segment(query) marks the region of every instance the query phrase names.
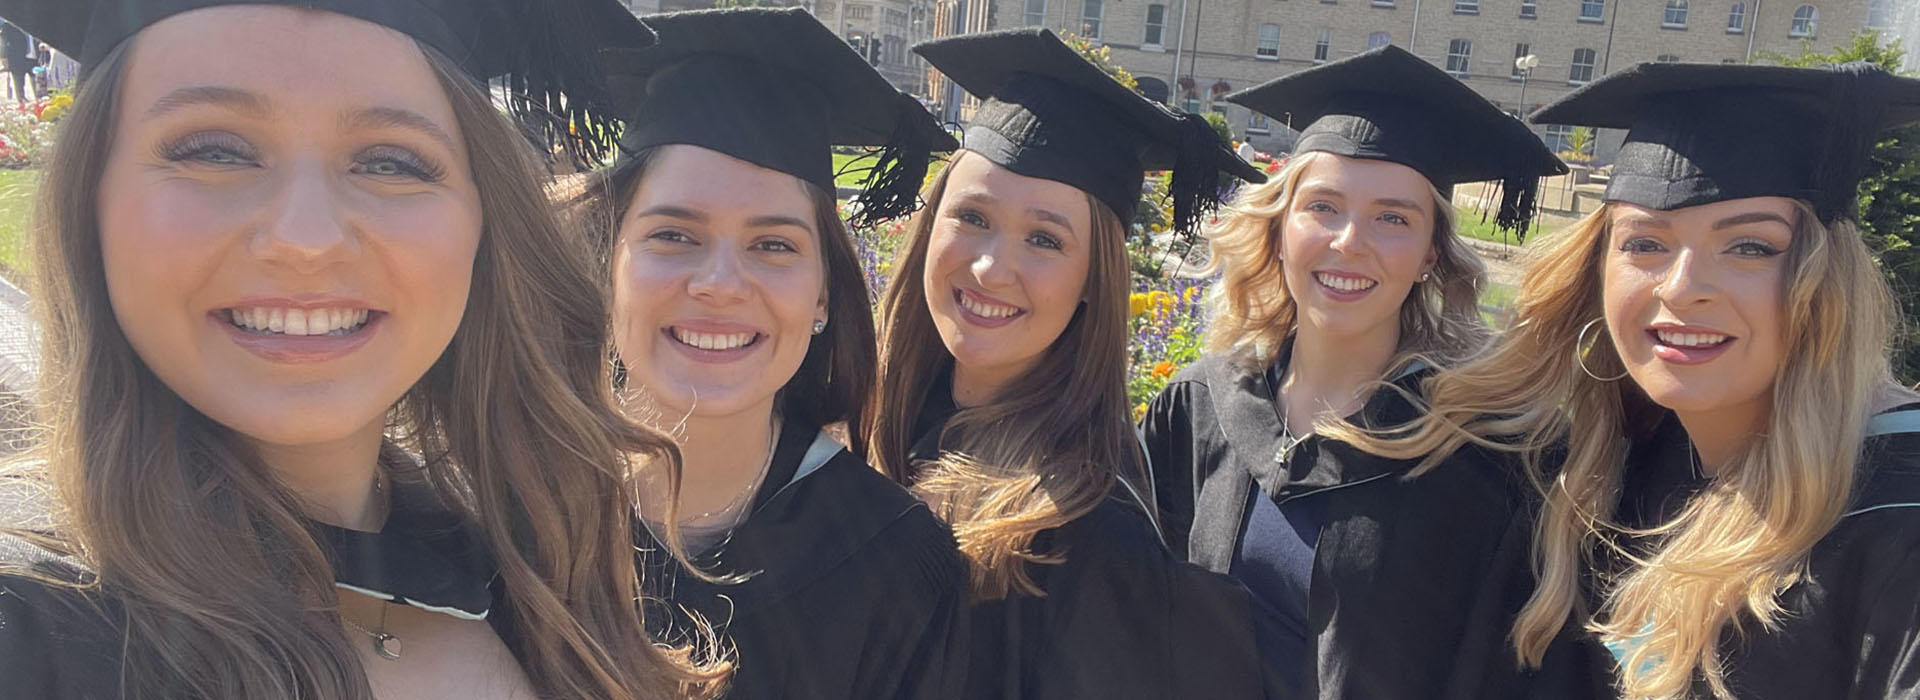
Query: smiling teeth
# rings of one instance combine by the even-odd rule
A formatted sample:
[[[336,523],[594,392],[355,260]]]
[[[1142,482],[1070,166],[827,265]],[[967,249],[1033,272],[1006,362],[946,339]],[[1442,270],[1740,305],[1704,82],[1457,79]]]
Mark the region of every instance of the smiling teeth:
[[[1687,333],[1662,330],[1657,330],[1656,334],[1662,343],[1669,346],[1682,347],[1709,347],[1720,344],[1729,338],[1725,334],[1703,333]]]
[[[270,308],[237,308],[228,310],[230,322],[237,327],[255,332],[300,336],[347,335],[367,323],[371,311],[364,309],[339,308],[319,309]]]
[[[1020,312],[1017,307],[1005,306],[980,302],[963,293],[959,297],[960,306],[977,315],[987,318],[1001,318],[1010,317]]]
[[[1316,279],[1324,285],[1337,290],[1350,292],[1367,290],[1377,285],[1376,281],[1369,279],[1338,276],[1321,273],[1315,273]]]
[[[706,350],[730,350],[746,346],[756,338],[757,334],[752,332],[724,334],[694,332],[676,328],[670,329],[674,338],[684,344]]]

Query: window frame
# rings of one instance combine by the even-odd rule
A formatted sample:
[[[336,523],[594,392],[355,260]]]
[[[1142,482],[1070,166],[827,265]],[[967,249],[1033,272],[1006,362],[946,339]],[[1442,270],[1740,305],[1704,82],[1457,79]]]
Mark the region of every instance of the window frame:
[[[1729,9],[1726,30],[1726,34],[1745,34],[1747,19],[1747,7],[1744,1],[1732,3]]]
[[[1257,60],[1277,61],[1284,32],[1278,23],[1262,23],[1256,30],[1256,44],[1254,56]],[[1267,35],[1269,26],[1272,28],[1270,46]]]
[[[1687,28],[1690,17],[1690,9],[1689,0],[1666,0],[1661,25],[1663,29],[1670,29],[1683,30]],[[1678,18],[1675,22],[1676,12]]]
[[[1606,8],[1606,0],[1581,0],[1577,17],[1577,21],[1585,23],[1603,24],[1605,20]],[[1586,10],[1590,7],[1596,8],[1596,13],[1592,16],[1588,15]]]
[[[1143,26],[1143,37],[1142,50],[1161,49],[1164,45],[1167,5],[1160,3],[1151,3],[1147,5]],[[1153,11],[1157,7],[1161,13],[1161,20],[1157,23],[1153,21]],[[1147,41],[1148,33],[1157,34],[1156,40]]]
[[[1471,75],[1472,46],[1472,40],[1464,38],[1453,38],[1449,43],[1445,71],[1458,78],[1464,78]],[[1459,67],[1455,69],[1457,59]]]
[[[1802,4],[1795,8],[1790,23],[1788,38],[1795,39],[1809,39],[1817,37],[1819,26],[1819,12],[1817,6],[1810,4]],[[1801,16],[1803,12],[1807,13],[1805,17]]]
[[[1589,48],[1576,48],[1569,65],[1568,86],[1581,86],[1592,82],[1597,68],[1597,51]],[[1575,78],[1575,71],[1579,70],[1584,66],[1585,72],[1585,78]],[[1583,51],[1586,55],[1586,62],[1580,61]]]

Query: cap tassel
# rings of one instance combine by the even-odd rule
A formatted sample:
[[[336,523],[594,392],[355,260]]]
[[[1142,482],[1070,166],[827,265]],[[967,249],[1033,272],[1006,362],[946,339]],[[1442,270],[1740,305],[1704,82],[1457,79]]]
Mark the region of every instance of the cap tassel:
[[[1183,112],[1180,116],[1180,141],[1169,185],[1173,214],[1173,231],[1192,243],[1203,220],[1216,211],[1222,203],[1224,191],[1221,185],[1221,169],[1214,156],[1221,148],[1218,134],[1202,115]]]
[[[604,106],[611,103],[603,91],[600,70],[582,37],[591,36],[595,28],[589,27],[578,0],[557,0],[539,3],[509,3],[515,24],[529,39],[517,45],[519,53],[511,58],[507,82],[508,92],[507,111],[523,124],[536,145],[549,155],[559,147],[576,167],[585,170],[604,161],[614,148],[614,128]]]
[[[857,229],[872,227],[889,220],[912,213],[920,206],[920,193],[932,156],[932,136],[912,119],[901,119],[886,145],[879,149],[876,162],[863,182],[858,211],[848,219],[849,225]]]
[[[1502,183],[1502,196],[1495,219],[1496,228],[1513,231],[1517,240],[1523,243],[1537,211],[1537,197],[1540,181],[1538,177],[1506,178]]]
[[[1823,223],[1831,223],[1840,218],[1856,216],[1859,182],[1866,175],[1885,105],[1883,96],[1890,89],[1885,83],[1890,74],[1878,67],[1865,62],[1853,62],[1833,67],[1838,76],[1832,82],[1825,103],[1829,105],[1845,105],[1845,111],[1836,111],[1825,129],[1820,150],[1822,155],[1813,172],[1814,208]]]

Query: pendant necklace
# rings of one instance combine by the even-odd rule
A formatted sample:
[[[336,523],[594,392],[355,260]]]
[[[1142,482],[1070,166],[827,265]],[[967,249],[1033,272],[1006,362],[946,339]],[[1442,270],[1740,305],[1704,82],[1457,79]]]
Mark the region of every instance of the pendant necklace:
[[[387,610],[391,603],[387,601],[382,601],[380,621],[377,631],[364,628],[342,617],[342,622],[350,628],[371,638],[371,644],[375,653],[382,658],[391,661],[400,660],[403,646],[400,640],[396,636],[385,631]]]
[[[369,630],[341,616],[342,623],[353,630],[370,637],[373,651],[381,658],[391,661],[400,660],[403,646],[398,637],[386,631],[387,612],[392,602],[382,600],[380,619],[377,630]],[[385,478],[384,470],[376,476],[374,485],[375,499],[381,503],[383,510],[390,510],[391,504],[387,502],[384,484]]]

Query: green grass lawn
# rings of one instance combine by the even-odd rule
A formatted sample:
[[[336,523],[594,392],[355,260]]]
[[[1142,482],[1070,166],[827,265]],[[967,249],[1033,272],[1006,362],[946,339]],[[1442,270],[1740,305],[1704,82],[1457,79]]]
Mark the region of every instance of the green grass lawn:
[[[1462,236],[1486,241],[1516,245],[1520,243],[1511,232],[1501,231],[1496,227],[1493,217],[1489,216],[1483,221],[1480,213],[1468,209],[1456,207],[1456,232]]]
[[[30,212],[38,182],[39,172],[34,170],[0,170],[0,264],[9,276],[17,281],[17,273],[23,271],[26,263],[24,250]]]
[[[836,175],[835,185],[845,187],[859,187],[867,174],[865,168],[870,167],[875,161],[874,157],[868,156],[833,153],[832,164]],[[944,155],[938,153],[927,171],[929,179],[943,168],[945,163]],[[846,167],[852,163],[854,169],[850,172],[846,172]],[[864,159],[857,163],[853,161]]]

